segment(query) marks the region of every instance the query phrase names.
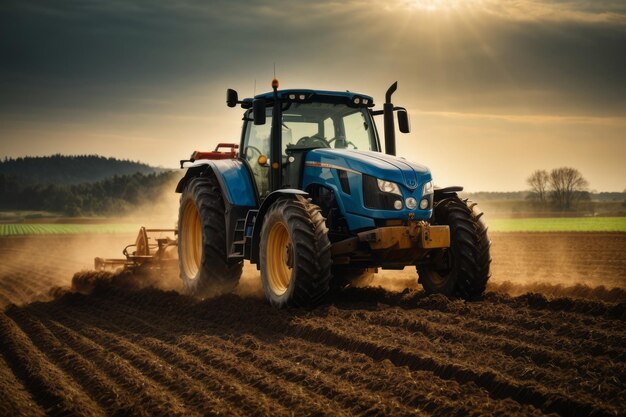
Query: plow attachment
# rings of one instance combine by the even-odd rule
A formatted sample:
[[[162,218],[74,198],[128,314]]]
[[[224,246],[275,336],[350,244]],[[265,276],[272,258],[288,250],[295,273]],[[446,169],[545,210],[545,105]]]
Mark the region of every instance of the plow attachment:
[[[177,229],[148,229],[141,227],[136,240],[134,244],[127,245],[123,250],[123,254],[126,258],[111,259],[96,257],[94,260],[95,269],[101,271],[108,268],[113,269],[121,267],[132,270],[141,269],[158,269],[173,268],[177,267],[177,241],[176,237],[177,233]]]

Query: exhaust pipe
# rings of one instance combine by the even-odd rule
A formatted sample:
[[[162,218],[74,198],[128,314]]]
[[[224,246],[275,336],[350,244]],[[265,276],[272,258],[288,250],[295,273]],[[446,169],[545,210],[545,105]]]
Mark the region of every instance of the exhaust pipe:
[[[394,106],[391,101],[391,97],[397,88],[397,80],[389,88],[386,93],[385,98],[385,102],[383,106],[384,125],[385,139],[385,153],[391,155],[396,156],[395,128],[394,121]]]

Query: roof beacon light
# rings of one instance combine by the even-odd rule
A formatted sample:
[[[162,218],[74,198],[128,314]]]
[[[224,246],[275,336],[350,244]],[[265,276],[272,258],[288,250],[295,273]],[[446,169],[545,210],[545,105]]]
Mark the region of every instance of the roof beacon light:
[[[279,87],[279,81],[275,78],[274,78],[271,83],[272,89],[278,89]]]

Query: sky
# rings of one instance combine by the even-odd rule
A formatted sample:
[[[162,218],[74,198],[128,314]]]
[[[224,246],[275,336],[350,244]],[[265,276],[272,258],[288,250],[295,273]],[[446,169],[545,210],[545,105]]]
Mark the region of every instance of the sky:
[[[235,88],[243,98],[269,90],[274,68],[282,88],[305,88],[355,91],[372,95],[380,108],[389,84],[399,81],[394,103],[410,110],[412,133],[397,136],[398,155],[430,167],[437,186],[464,185],[468,191],[513,191],[527,189],[526,179],[533,170],[570,166],[579,169],[596,191],[624,191],[626,187],[626,2],[607,0],[398,0],[376,1],[360,0],[272,1],[218,0],[212,1],[118,0],[3,0],[0,4],[0,157],[55,154],[98,154],[136,160],[163,167],[174,167],[195,150],[210,150],[220,141],[239,142],[242,110],[225,107],[225,89]]]

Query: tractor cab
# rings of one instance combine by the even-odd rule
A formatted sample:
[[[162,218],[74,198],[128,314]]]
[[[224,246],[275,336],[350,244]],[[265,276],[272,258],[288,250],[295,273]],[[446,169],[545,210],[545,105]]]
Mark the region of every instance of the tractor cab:
[[[346,93],[340,93],[306,90],[286,90],[278,92],[277,97],[282,102],[279,121],[273,117],[272,95],[268,93],[243,101],[244,108],[249,107],[244,114],[244,123],[240,148],[240,157],[244,159],[253,173],[259,198],[263,199],[271,192],[270,179],[272,168],[272,146],[276,146],[280,152],[280,174],[278,180],[281,188],[301,188],[306,152],[316,149],[355,149],[380,152],[380,145],[373,118],[368,107],[374,104],[371,97]],[[265,123],[255,123],[253,104],[256,99],[258,107],[265,107]],[[272,123],[280,123],[279,137],[273,140]]]

